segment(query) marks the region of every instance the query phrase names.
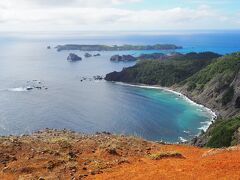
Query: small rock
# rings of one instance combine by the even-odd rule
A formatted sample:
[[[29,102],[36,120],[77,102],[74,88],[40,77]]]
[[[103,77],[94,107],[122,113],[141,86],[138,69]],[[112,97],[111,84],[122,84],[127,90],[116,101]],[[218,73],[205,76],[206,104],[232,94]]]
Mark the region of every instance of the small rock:
[[[88,53],[85,53],[84,57],[85,56],[87,58],[92,57],[92,55]]]
[[[72,62],[76,61],[80,61],[83,59],[77,55],[73,53],[70,53],[67,59],[68,61],[72,61]]]

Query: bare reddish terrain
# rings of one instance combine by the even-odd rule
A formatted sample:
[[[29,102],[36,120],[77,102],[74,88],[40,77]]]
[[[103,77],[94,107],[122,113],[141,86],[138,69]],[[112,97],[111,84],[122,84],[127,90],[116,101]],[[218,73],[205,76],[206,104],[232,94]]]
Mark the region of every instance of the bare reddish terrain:
[[[37,180],[74,179],[145,179],[219,179],[240,179],[240,146],[223,149],[208,149],[200,148],[184,145],[170,145],[147,141],[136,137],[130,136],[113,135],[108,133],[99,133],[92,135],[81,134],[64,130],[62,131],[46,129],[29,135],[0,137],[0,179],[12,180],[39,179]]]

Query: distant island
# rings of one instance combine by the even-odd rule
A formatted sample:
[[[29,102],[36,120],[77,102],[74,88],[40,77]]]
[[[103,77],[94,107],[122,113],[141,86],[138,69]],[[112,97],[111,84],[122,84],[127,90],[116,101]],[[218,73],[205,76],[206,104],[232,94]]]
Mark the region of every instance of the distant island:
[[[71,44],[68,44],[64,45],[59,45],[55,47],[57,50],[58,51],[70,50],[89,51],[116,51],[135,50],[170,50],[183,49],[181,48],[183,47],[172,44],[165,44],[147,45],[124,45],[120,46],[116,45],[111,46],[103,45],[83,45]]]

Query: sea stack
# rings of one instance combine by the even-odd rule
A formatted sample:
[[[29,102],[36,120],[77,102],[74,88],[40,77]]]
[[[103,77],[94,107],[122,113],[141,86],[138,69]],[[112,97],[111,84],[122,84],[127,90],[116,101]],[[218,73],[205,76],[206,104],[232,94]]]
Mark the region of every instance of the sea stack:
[[[76,61],[80,61],[83,59],[77,55],[73,53],[70,53],[67,59],[69,61],[75,62]]]
[[[94,57],[101,56],[101,55],[102,54],[98,53],[93,55]]]
[[[85,55],[85,59],[86,58],[92,57],[92,55],[88,53],[85,53],[84,57]]]

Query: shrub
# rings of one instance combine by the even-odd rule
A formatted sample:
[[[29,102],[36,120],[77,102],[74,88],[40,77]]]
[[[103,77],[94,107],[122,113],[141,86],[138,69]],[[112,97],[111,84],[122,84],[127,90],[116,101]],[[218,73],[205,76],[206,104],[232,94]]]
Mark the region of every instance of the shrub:
[[[172,157],[183,158],[183,155],[181,153],[173,151],[169,151],[171,152],[161,152],[153,154],[150,154],[149,157],[154,160],[158,160],[163,158]]]
[[[197,86],[194,82],[190,82],[188,85],[187,91],[191,91],[195,89]]]
[[[210,135],[211,137],[206,146],[208,147],[212,147],[216,148],[232,146],[235,141],[234,136],[233,138],[234,133],[240,126],[240,117],[238,117],[232,119],[218,122],[210,133]]]
[[[231,88],[230,86],[224,94],[223,93],[222,100],[222,105],[225,105],[229,103],[233,98],[234,94],[234,89],[232,85]]]

